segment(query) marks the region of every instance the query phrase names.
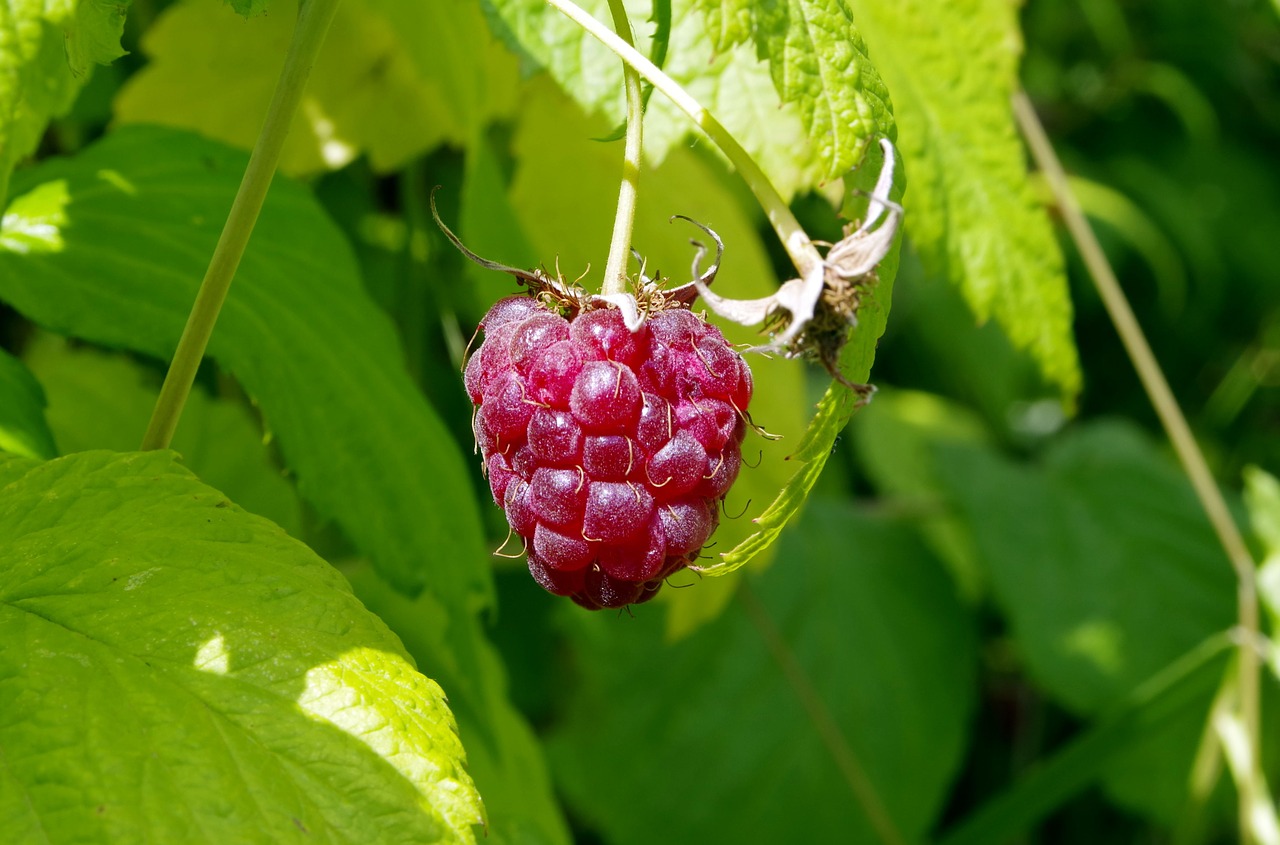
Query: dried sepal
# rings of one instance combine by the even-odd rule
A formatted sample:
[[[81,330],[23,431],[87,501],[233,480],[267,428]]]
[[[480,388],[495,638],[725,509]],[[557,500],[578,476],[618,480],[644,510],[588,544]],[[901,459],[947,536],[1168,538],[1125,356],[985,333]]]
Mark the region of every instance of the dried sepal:
[[[694,287],[709,309],[725,319],[745,325],[777,324],[771,342],[758,350],[774,352],[789,357],[816,356],[834,377],[859,393],[870,394],[869,386],[849,383],[838,371],[836,363],[850,326],[854,326],[863,291],[875,281],[875,269],[889,252],[901,221],[902,208],[889,199],[895,176],[896,151],[889,139],[880,139],[885,161],[870,198],[867,218],[856,228],[846,228],[845,237],[829,249],[823,261],[802,278],[788,280],[772,296],[750,300],[736,300],[714,294],[695,272]]]

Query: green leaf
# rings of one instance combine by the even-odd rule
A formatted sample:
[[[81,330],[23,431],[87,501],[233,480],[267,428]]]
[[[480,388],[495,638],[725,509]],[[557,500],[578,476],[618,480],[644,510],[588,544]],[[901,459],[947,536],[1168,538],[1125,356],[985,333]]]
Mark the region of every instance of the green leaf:
[[[973,699],[976,650],[973,626],[942,569],[906,531],[842,505],[818,501],[783,541],[781,555],[787,562],[750,581],[753,598],[737,600],[723,616],[676,644],[664,640],[662,620],[647,611],[630,620],[574,615],[581,687],[565,689],[561,720],[548,740],[553,768],[570,805],[610,843],[799,842],[881,842],[832,754],[850,754],[904,841],[920,841],[933,824],[962,755]],[[811,691],[835,720],[838,736],[824,739],[804,701]],[[780,645],[807,681],[801,689],[770,653]],[[680,784],[680,800],[672,800],[672,784]]]
[[[973,534],[995,594],[1011,621],[1014,637],[1033,677],[1057,700],[1078,713],[1094,713],[1115,702],[1198,643],[1233,624],[1234,584],[1231,570],[1196,499],[1181,473],[1135,430],[1118,424],[1099,424],[1064,437],[1047,455],[1043,468],[1018,465],[985,451],[957,446],[939,446],[938,475]],[[1189,772],[1209,699],[1148,748],[1163,765],[1133,766],[1121,758],[1112,769],[1112,787],[1127,801],[1170,819],[1176,818],[1186,795]]]
[[[304,188],[285,179],[275,180],[212,339],[209,353],[258,403],[303,496],[369,554],[381,573],[399,588],[412,591],[428,586],[452,612],[465,612],[491,590],[478,512],[472,497],[468,469],[454,440],[407,376],[390,321],[367,299],[345,240]],[[60,333],[167,359],[173,351],[246,162],[245,155],[196,136],[156,127],[124,127],[69,160],[54,160],[23,174],[23,188],[63,184],[66,224],[50,232],[46,252],[0,250],[0,296],[36,322]],[[49,214],[39,187],[16,199],[6,215],[6,227]]]
[[[589,267],[604,268],[620,170],[616,148],[591,141],[607,123],[586,120],[576,107],[544,84],[533,88],[513,141],[518,165],[510,191],[511,202],[520,212],[525,234],[548,266],[558,261],[566,276],[575,277]],[[688,281],[694,249],[688,239],[706,237],[683,221],[669,221],[672,214],[685,214],[717,230],[727,247],[716,285],[745,297],[766,295],[774,288],[773,274],[755,222],[715,165],[685,150],[674,151],[661,166],[643,171],[633,244],[647,262],[647,272],[659,271],[677,281]],[[731,516],[772,499],[794,470],[785,458],[794,451],[807,414],[803,369],[798,362],[751,356],[756,389],[752,404],[754,420],[783,439],[775,442],[751,435],[743,445],[745,460],[756,468],[745,467],[729,496],[725,512]],[[673,617],[674,633],[686,631],[718,612],[731,596],[732,584],[717,585],[710,579],[693,590],[666,590],[661,600],[683,606]],[[723,518],[714,539],[721,549],[738,544],[754,530],[746,516],[739,519]],[[760,343],[757,333],[733,325],[724,330],[730,342]],[[583,279],[583,284],[599,289],[598,272]]]
[[[663,69],[718,118],[758,164],[785,198],[844,174],[831,172],[832,162],[824,159],[818,142],[808,136],[800,103],[783,100],[774,84],[769,65],[759,59],[752,44],[719,44],[704,15],[695,6],[677,6],[673,10],[668,57]],[[540,0],[485,0],[496,30],[528,63],[545,68],[554,80],[588,112],[603,114],[611,126],[624,118],[621,61],[561,14]],[[688,118],[663,97],[653,98],[645,118],[645,153],[648,160],[659,163],[676,150],[682,149],[693,128]],[[647,53],[649,36],[640,22],[647,13],[647,4],[631,3],[630,16],[637,29],[638,49]],[[605,0],[592,0],[580,4],[602,21],[610,19]],[[883,122],[879,132],[890,132],[888,114],[873,110]],[[829,92],[838,100],[847,93]]]
[[[1044,209],[1036,201],[1012,117],[1010,98],[1017,87],[1017,66],[1020,49],[1015,7],[1001,0],[964,0],[950,4],[912,0],[890,3],[848,0],[877,66],[894,97],[895,116],[900,126],[901,150],[915,187],[906,198],[908,232],[930,272],[945,276],[960,287],[979,321],[994,317],[1017,347],[1028,350],[1047,379],[1058,387],[1066,403],[1073,404],[1080,387],[1079,366],[1071,329],[1072,312],[1061,253]]]
[[[94,63],[106,63],[124,54],[119,44],[129,0],[66,0],[62,2],[7,1],[0,10],[0,203],[6,198],[4,189],[14,165],[34,151],[50,119],[67,113]]]
[[[838,178],[860,162],[871,140],[881,135],[894,136],[892,109],[885,85],[868,57],[866,47],[843,0],[788,0],[784,2],[759,2],[755,10],[757,46],[769,60],[773,81],[784,102],[798,102],[808,136],[816,145],[828,179]]]
[[[46,421],[44,412],[46,400],[40,384],[21,362],[0,348],[0,451],[31,458],[48,459],[58,454],[55,443]]]
[[[751,0],[694,0],[694,6],[700,9],[706,17],[706,27],[715,51],[722,52],[738,44],[749,41],[752,37],[753,27],[751,9]]]
[[[490,38],[478,8],[466,3],[418,3],[407,0],[350,0],[341,4],[308,84],[306,100],[293,122],[280,165],[285,172],[303,174],[339,168],[365,153],[376,171],[391,171],[441,144],[463,145],[482,122],[514,108],[515,62]],[[115,103],[119,123],[156,123],[191,130],[248,149],[254,144],[273,91],[296,16],[296,0],[277,0],[270,14],[244,21],[227,12],[220,0],[186,0],[167,9],[145,35],[141,48],[152,60],[125,85]]]
[[[48,402],[47,419],[62,454],[98,449],[128,451],[138,446],[138,432],[145,430],[159,391],[161,373],[147,370],[127,356],[69,344],[54,336],[42,334],[24,348],[24,360],[44,387]],[[213,398],[198,384],[190,395],[171,448],[181,454],[185,465],[211,486],[215,486],[251,513],[266,517],[296,537],[302,537],[301,507],[294,489],[271,459],[260,425],[243,404],[226,398]]]
[[[977,600],[984,590],[983,575],[974,542],[965,524],[955,515],[937,506],[942,493],[935,471],[933,449],[938,442],[987,443],[991,437],[980,419],[971,410],[933,394],[902,390],[880,390],[849,428],[857,444],[860,463],[890,509],[901,507],[911,513],[919,513],[919,529],[932,551],[945,561],[965,599]]]
[[[411,600],[389,588],[366,564],[342,568],[362,602],[397,633],[419,668],[449,690],[449,705],[458,722],[458,732],[467,751],[468,769],[485,800],[488,823],[485,842],[495,845],[566,845],[572,840],[552,789],[543,750],[529,725],[510,702],[505,674],[499,654],[487,644],[478,651],[480,659],[473,665],[462,667],[450,652],[439,623],[445,618],[437,602],[427,593]]]
[[[484,812],[466,771],[452,718],[438,685],[416,672],[393,634],[355,599],[339,573],[271,523],[246,513],[177,465],[174,454],[88,452],[33,467],[0,490],[0,697],[0,741],[7,763],[0,772],[0,816],[8,841],[286,842],[472,842]]]

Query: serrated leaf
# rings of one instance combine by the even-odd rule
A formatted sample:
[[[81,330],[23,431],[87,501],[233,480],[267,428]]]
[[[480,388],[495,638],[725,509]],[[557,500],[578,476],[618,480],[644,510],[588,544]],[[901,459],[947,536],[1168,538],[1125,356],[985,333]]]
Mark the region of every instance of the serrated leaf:
[[[265,14],[267,10],[268,0],[226,0],[233,10],[246,18]]]
[[[905,530],[831,502],[815,502],[796,530],[786,535],[781,553],[788,563],[751,578],[752,605],[737,600],[721,617],[675,645],[663,641],[663,624],[647,611],[625,621],[573,615],[581,686],[568,688],[548,744],[555,773],[569,804],[611,843],[794,842],[879,842],[859,799],[832,758],[845,746],[904,841],[921,841],[940,810],[949,781],[961,759],[974,688],[975,642],[973,625],[937,562]],[[808,697],[776,662],[777,646],[786,650],[838,727],[839,738],[823,740],[803,702]],[[685,799],[671,800],[672,783],[684,784]]]
[[[738,44],[749,41],[752,36],[751,0],[694,0],[694,6],[705,14],[707,31],[716,52],[722,52]]]
[[[42,334],[24,348],[24,361],[43,386],[48,400],[47,418],[61,454],[100,449],[127,451],[137,447],[139,431],[145,430],[158,395],[162,373],[145,369],[126,355],[112,354],[84,346],[75,347],[52,335]],[[260,424],[242,403],[211,396],[199,384],[192,390],[184,410],[183,422],[173,438],[172,449],[182,455],[183,463],[204,481],[225,493],[247,511],[267,518],[295,537],[301,537],[301,508],[297,494],[268,453]]]
[[[363,153],[377,171],[391,171],[443,143],[463,145],[482,122],[514,107],[515,64],[491,38],[478,9],[464,2],[418,3],[407,0],[351,0],[341,3],[308,83],[306,98],[292,124],[280,164],[285,173],[304,174],[342,167]],[[126,84],[115,101],[116,119],[123,123],[154,123],[193,130],[247,149],[255,143],[296,19],[297,0],[277,0],[269,14],[244,21],[229,13],[220,0],[186,0],[167,9],[145,35],[141,47],[152,61]]]
[[[843,0],[786,0],[782,2],[759,2],[755,8],[757,46],[769,60],[775,87],[784,101],[799,103],[808,137],[815,143],[828,179],[838,178],[860,162],[871,140],[881,135],[894,136],[892,109],[886,87],[868,56],[865,45]]]
[[[478,511],[469,491],[468,469],[453,438],[407,376],[391,324],[362,290],[355,263],[341,234],[303,187],[285,179],[275,180],[210,344],[210,353],[259,404],[304,497],[372,558],[381,573],[400,588],[414,592],[428,585],[451,612],[466,612],[490,587]],[[46,252],[0,250],[0,296],[37,323],[64,334],[165,359],[172,354],[247,160],[245,155],[194,135],[156,127],[124,127],[69,160],[52,160],[26,173],[5,221],[47,216],[41,186],[62,184],[65,192],[65,225],[50,232]]]
[[[415,671],[393,634],[359,604],[336,571],[266,520],[247,514],[177,465],[174,454],[87,452],[32,467],[0,493],[0,699],[0,741],[7,763],[0,772],[0,816],[7,841],[327,842],[474,842],[472,826],[483,821],[482,807],[465,770],[451,715],[439,687]]]
[[[72,74],[78,77],[88,73],[95,64],[107,64],[128,53],[120,45],[127,11],[132,0],[80,0],[75,3],[71,26],[64,29],[66,56]]]
[[[478,662],[465,667],[459,665],[441,634],[439,622],[444,617],[436,601],[426,593],[412,600],[394,591],[366,565],[342,567],[360,600],[394,630],[421,670],[449,690],[449,705],[458,722],[459,734],[467,751],[468,769],[485,800],[487,816],[486,843],[497,845],[566,845],[572,840],[552,787],[541,745],[523,716],[510,703],[504,670],[498,652],[487,644],[478,650]]]
[[[800,105],[780,98],[767,64],[758,58],[754,44],[721,43],[708,26],[703,12],[693,5],[674,6],[668,56],[664,70],[719,119],[758,164],[785,198],[831,179],[828,163],[807,135]],[[485,0],[497,33],[530,64],[545,68],[553,79],[588,112],[603,114],[611,126],[624,118],[621,60],[541,0]],[[688,118],[661,95],[652,99],[645,120],[645,157],[657,164],[683,145],[694,128]],[[631,2],[629,11],[642,53],[648,50],[648,28],[641,24],[647,14],[647,3]],[[602,21],[611,19],[605,0],[593,0],[580,4]]]
[[[525,233],[549,267],[558,261],[566,276],[573,277],[591,267],[604,268],[620,168],[616,149],[590,141],[606,123],[586,120],[577,108],[546,85],[534,87],[512,144],[519,162],[510,192],[511,203],[520,210]],[[744,296],[765,296],[774,288],[773,275],[755,224],[716,168],[686,150],[673,151],[661,166],[643,171],[633,245],[647,261],[647,270],[688,281],[694,249],[688,239],[706,237],[684,221],[670,222],[671,214],[685,214],[711,227],[722,236],[727,248],[716,284]],[[793,470],[784,458],[794,450],[807,413],[802,366],[797,362],[750,356],[756,384],[752,410],[754,420],[783,439],[774,443],[752,435],[743,445],[744,457],[756,468],[744,468],[727,501],[726,514],[714,539],[721,549],[740,543],[753,529],[748,518],[727,518],[773,498]],[[660,600],[683,606],[674,616],[674,634],[686,631],[718,612],[731,596],[732,585],[718,586],[709,581],[692,590],[666,590]],[[759,336],[751,330],[732,325],[724,330],[730,342],[759,343]],[[599,287],[598,274],[585,277],[582,284]]]
[[[40,0],[6,1],[0,9],[0,203],[6,197],[3,189],[15,164],[34,151],[50,119],[67,113],[94,63],[106,63],[124,53],[119,44],[129,0],[69,0],[65,2],[44,2]]]
[[[57,450],[44,413],[46,402],[41,386],[22,363],[0,348],[0,451],[31,458],[46,459],[57,455]]]
[[[994,318],[1017,346],[1030,352],[1046,379],[1057,386],[1068,405],[1080,390],[1080,373],[1072,332],[1072,313],[1061,253],[1044,209],[1038,204],[1027,176],[1024,153],[1014,126],[1009,99],[1017,87],[1018,34],[1015,6],[1000,0],[967,0],[945,3],[914,0],[891,3],[848,0],[878,68],[893,95],[902,153],[915,188],[906,196],[908,230],[929,271],[944,276],[960,287],[979,321]]]
[[[975,539],[995,594],[1010,619],[1018,647],[1033,677],[1057,700],[1078,713],[1095,713],[1116,701],[1197,644],[1233,624],[1234,584],[1231,569],[1184,476],[1132,428],[1116,424],[1099,424],[1066,436],[1047,456],[1043,468],[1020,466],[988,452],[957,446],[939,447],[937,473]],[[1161,762],[1138,766],[1121,759],[1112,769],[1112,787],[1130,803],[1173,820],[1186,796],[1189,772],[1209,698],[1157,740],[1136,743]]]

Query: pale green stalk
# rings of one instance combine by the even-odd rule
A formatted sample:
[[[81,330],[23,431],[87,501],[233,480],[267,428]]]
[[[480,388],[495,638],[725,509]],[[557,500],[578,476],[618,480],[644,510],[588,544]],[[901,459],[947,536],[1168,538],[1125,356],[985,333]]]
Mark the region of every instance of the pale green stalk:
[[[340,0],[303,0],[285,61],[263,125],[170,366],[141,446],[143,450],[168,448],[222,306],[261,209],[279,161],[287,133],[297,110],[305,86]]]
[[[634,48],[570,0],[546,0],[612,51],[682,110],[719,148],[743,177],[764,210],[793,262],[800,278],[808,278],[821,264],[822,258],[784,201],[752,158],[737,142],[716,118],[677,83]]]
[[[1260,800],[1260,697],[1259,614],[1256,585],[1256,567],[1202,453],[1106,257],[1069,186],[1065,172],[1026,94],[1019,91],[1013,98],[1014,113],[1036,161],[1047,180],[1065,224],[1098,291],[1155,410],[1191,482],[1193,488],[1237,576],[1237,622],[1242,633],[1239,644],[1239,697],[1242,729],[1252,764],[1252,774],[1238,783],[1241,835],[1246,845],[1255,842],[1249,815]]]
[[[623,171],[611,242],[603,280],[602,293],[606,295],[625,293],[627,286],[626,268],[629,258],[638,191],[642,151],[643,104],[639,73],[624,63],[623,67],[627,109]],[[629,20],[622,0],[608,0],[617,35],[634,49],[634,38]]]

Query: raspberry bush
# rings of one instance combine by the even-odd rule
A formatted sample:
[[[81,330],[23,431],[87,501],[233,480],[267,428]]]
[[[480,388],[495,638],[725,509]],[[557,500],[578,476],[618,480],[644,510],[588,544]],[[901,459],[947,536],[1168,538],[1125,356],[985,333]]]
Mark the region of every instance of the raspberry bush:
[[[619,310],[608,306],[575,308],[567,318],[531,296],[511,296],[496,303],[480,323],[485,337],[466,365],[465,386],[476,409],[473,428],[495,503],[504,509],[512,532],[523,540],[531,575],[547,590],[591,609],[620,607],[652,599],[666,577],[692,563],[718,524],[720,504],[738,475],[753,380],[748,366],[717,329],[684,307],[673,307],[651,316],[632,333]]]

